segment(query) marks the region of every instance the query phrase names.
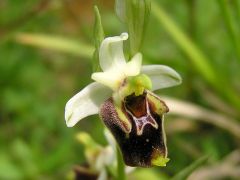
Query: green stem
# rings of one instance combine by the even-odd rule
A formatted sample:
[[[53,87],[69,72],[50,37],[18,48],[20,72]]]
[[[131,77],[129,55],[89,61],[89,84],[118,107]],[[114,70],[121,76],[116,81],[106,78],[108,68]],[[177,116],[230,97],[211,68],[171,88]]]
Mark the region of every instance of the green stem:
[[[126,180],[125,167],[124,161],[123,160],[122,155],[118,147],[116,147],[117,151],[117,172],[118,172],[117,176],[117,180]]]

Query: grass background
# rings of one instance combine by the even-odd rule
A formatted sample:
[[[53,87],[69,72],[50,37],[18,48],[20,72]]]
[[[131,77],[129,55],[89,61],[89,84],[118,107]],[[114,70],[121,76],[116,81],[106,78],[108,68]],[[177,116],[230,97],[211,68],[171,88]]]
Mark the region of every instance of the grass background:
[[[0,171],[0,179],[55,179],[67,177],[73,166],[85,162],[83,146],[77,142],[75,136],[77,132],[86,131],[100,144],[106,144],[103,133],[103,125],[97,116],[88,117],[73,128],[67,128],[64,119],[64,109],[66,101],[93,80],[89,79],[92,72],[91,54],[93,45],[93,28],[94,20],[93,5],[97,3],[99,7],[106,36],[116,36],[127,29],[117,18],[114,13],[114,1],[106,0],[91,1],[77,0],[13,0],[0,0],[0,7]],[[168,99],[170,104],[173,108],[172,113],[166,116],[166,131],[168,139],[169,156],[171,160],[165,168],[137,169],[131,178],[167,178],[172,177],[200,157],[207,154],[211,155],[208,162],[194,172],[191,179],[211,177],[219,178],[227,176],[231,179],[237,179],[240,171],[239,161],[240,115],[240,19],[240,0],[184,0],[180,1],[172,0],[159,0],[154,2],[142,49],[144,57],[143,64],[163,64],[168,65],[180,73],[183,79],[182,85],[157,92],[160,97]]]

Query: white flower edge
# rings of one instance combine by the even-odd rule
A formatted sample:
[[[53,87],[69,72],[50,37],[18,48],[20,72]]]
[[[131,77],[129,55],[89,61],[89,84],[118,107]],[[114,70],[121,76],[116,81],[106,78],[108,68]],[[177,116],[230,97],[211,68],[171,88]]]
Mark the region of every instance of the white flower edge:
[[[66,105],[65,110],[65,120],[68,127],[73,127],[77,122],[86,117],[94,114],[98,114],[101,103],[111,96],[112,92],[109,88],[99,83],[95,82],[93,82],[87,86],[69,100]]]
[[[141,73],[145,74],[151,79],[152,83],[152,91],[169,87],[175,86],[181,84],[182,80],[181,76],[173,69],[167,66],[163,65],[143,65],[141,69]]]

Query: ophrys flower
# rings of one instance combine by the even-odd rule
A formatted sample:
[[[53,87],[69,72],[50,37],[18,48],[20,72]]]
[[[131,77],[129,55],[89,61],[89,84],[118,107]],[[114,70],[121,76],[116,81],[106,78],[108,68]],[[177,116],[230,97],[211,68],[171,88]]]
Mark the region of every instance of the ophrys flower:
[[[139,166],[146,167],[154,165],[163,166],[168,162],[165,135],[163,124],[163,114],[168,112],[168,108],[164,102],[159,99],[159,97],[151,92],[158,89],[174,86],[181,83],[181,78],[178,73],[168,66],[160,65],[148,65],[142,66],[142,57],[141,53],[135,54],[127,63],[123,51],[123,41],[128,39],[128,33],[123,33],[119,36],[105,38],[100,46],[99,55],[100,66],[104,72],[97,72],[92,74],[92,79],[96,81],[90,84],[68,101],[65,110],[65,117],[67,126],[72,127],[80,120],[87,116],[99,113],[104,123],[112,133],[117,141],[122,152],[126,164],[132,166]]]

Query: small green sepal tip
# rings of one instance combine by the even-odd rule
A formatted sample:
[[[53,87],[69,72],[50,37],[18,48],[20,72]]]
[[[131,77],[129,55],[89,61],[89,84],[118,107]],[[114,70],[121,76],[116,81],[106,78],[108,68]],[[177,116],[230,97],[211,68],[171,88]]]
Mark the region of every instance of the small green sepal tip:
[[[160,156],[154,159],[152,159],[151,163],[156,166],[166,166],[167,162],[169,162],[170,159],[169,158],[165,158],[165,157]]]
[[[144,89],[146,89],[151,90],[152,88],[152,83],[150,79],[147,75],[143,74],[140,74],[140,75],[129,77],[127,79],[127,83],[128,83],[131,90],[134,91],[135,95],[138,96],[142,94],[143,94]]]
[[[144,92],[144,90],[151,90],[152,88],[152,84],[151,80],[147,75],[143,74],[140,74],[136,76],[131,76],[127,77],[123,86],[121,86],[118,92],[113,94],[113,98],[115,105],[120,106],[124,98],[132,94],[136,95],[134,96],[139,96],[143,94]]]

